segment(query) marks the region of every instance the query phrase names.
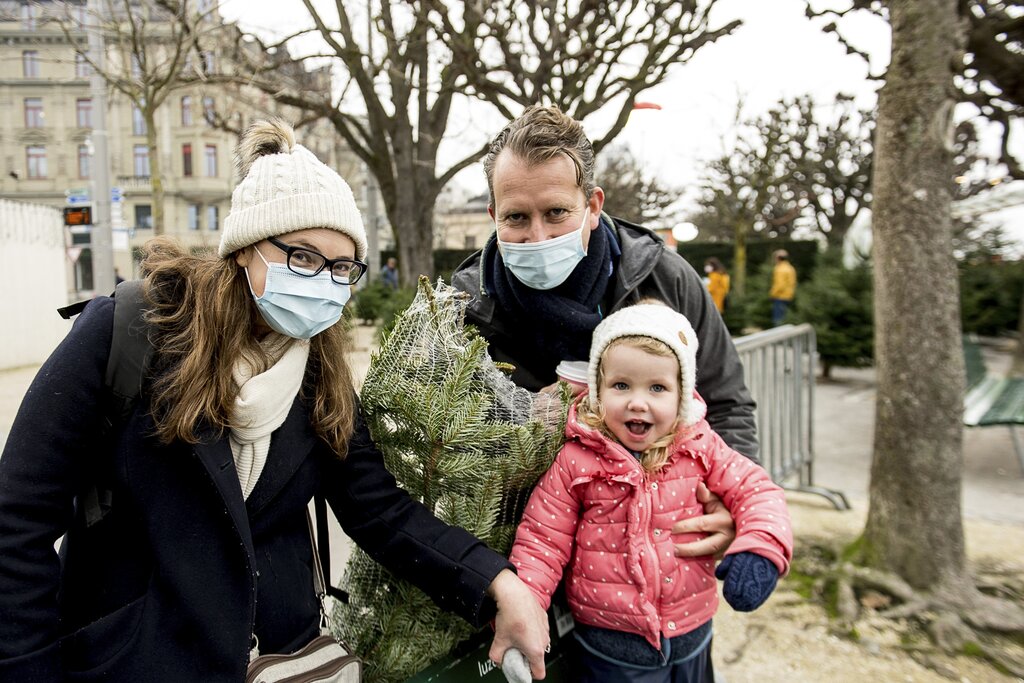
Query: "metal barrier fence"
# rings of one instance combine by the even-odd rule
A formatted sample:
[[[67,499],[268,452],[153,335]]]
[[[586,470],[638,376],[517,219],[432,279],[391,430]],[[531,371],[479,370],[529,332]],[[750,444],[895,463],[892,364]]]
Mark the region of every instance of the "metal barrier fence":
[[[816,339],[813,327],[808,324],[781,326],[735,339],[735,344],[744,367],[745,380],[757,405],[756,415],[760,445],[760,461],[773,479],[786,488],[818,494],[826,498],[839,510],[849,509],[849,504],[841,492],[815,486],[813,478],[813,427]]]

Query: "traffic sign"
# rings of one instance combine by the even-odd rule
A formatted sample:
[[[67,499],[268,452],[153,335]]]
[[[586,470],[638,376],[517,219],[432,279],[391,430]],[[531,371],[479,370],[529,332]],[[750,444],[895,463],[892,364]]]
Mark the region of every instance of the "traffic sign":
[[[120,187],[111,187],[111,201],[116,203],[117,202],[121,202],[123,199],[123,189]]]

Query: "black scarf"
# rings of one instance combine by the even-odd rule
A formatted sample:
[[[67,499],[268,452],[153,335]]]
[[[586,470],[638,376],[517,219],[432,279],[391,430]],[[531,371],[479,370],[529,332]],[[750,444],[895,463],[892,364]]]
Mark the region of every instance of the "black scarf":
[[[588,360],[592,333],[602,318],[600,305],[610,279],[613,253],[619,251],[609,228],[602,219],[597,229],[591,232],[586,255],[562,284],[550,290],[537,290],[523,284],[505,266],[497,246],[496,235],[490,238],[483,251],[482,266],[485,270],[486,287],[507,315],[509,324],[517,330],[516,341],[521,344],[524,354],[539,365],[531,370],[552,374],[556,365],[562,360]]]

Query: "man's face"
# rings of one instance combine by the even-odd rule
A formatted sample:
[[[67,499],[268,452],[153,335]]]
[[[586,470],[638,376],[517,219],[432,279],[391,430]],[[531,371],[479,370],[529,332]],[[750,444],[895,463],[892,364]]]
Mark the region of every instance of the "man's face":
[[[575,165],[567,156],[560,154],[541,164],[530,166],[507,149],[496,158],[493,174],[494,207],[487,210],[495,221],[499,240],[515,243],[533,243],[558,237],[579,229],[589,206],[582,238],[584,249],[588,246],[590,233],[598,224],[604,197],[601,188],[595,188],[588,203],[582,190],[577,186]]]

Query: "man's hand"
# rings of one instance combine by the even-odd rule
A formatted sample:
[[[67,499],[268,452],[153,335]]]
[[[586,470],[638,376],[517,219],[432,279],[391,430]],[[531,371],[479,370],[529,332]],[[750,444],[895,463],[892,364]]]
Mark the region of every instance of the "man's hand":
[[[721,558],[736,536],[735,525],[731,515],[719,497],[708,490],[704,483],[699,483],[696,494],[698,501],[703,505],[705,515],[678,521],[672,527],[672,534],[695,533],[708,534],[705,538],[687,543],[675,545],[675,554],[679,557],[691,557],[711,555]]]
[[[515,647],[525,655],[529,662],[533,678],[541,680],[546,676],[544,656],[550,645],[547,616],[534,595],[513,571],[504,569],[494,580],[488,589],[488,594],[494,598],[497,604],[497,614],[495,622],[495,636],[489,651],[490,660],[500,665],[508,648]]]

